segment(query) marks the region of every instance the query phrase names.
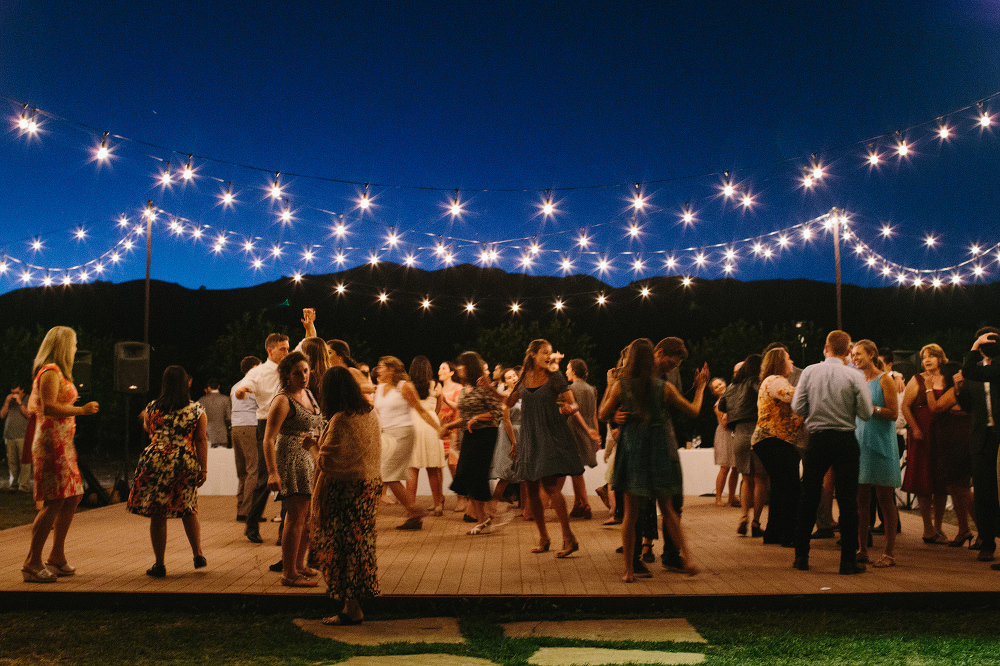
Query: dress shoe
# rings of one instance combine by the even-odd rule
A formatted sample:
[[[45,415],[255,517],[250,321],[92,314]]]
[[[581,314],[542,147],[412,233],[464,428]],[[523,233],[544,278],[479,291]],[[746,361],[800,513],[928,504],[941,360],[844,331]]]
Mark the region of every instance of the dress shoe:
[[[976,557],[977,561],[984,562],[992,562],[995,558],[996,547],[995,543],[984,542]]]
[[[803,556],[796,556],[793,563],[793,568],[802,571],[808,571],[809,567],[808,558]]]
[[[863,573],[867,570],[864,564],[852,562],[848,562],[846,563],[841,563],[839,571],[839,575],[850,575]]]
[[[258,530],[246,529],[245,534],[246,538],[251,542],[257,544],[263,543],[263,540]]]
[[[814,532],[812,534],[810,538],[813,539],[823,539],[834,538],[835,534],[834,530],[831,528],[825,528],[823,529],[818,529]]]

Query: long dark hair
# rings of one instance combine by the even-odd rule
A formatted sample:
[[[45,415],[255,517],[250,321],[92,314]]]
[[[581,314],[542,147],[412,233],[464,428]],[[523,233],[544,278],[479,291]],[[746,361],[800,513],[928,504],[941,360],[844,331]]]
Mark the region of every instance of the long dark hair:
[[[160,397],[154,402],[155,409],[164,413],[173,412],[186,406],[191,402],[189,390],[190,377],[181,365],[171,365],[165,369],[162,377]]]
[[[483,375],[483,361],[479,354],[473,351],[466,351],[459,355],[455,361],[455,366],[465,366],[465,378],[461,381],[466,385],[476,386],[479,380]]]
[[[424,401],[430,394],[430,389],[434,382],[434,376],[432,367],[430,361],[426,356],[418,355],[411,362],[408,372],[411,381],[416,389],[419,399]]]
[[[732,384],[737,384],[748,381],[758,385],[760,384],[759,376],[763,358],[761,354],[750,354],[744,361],[742,365],[733,378]]]
[[[345,341],[337,339],[327,340],[327,345],[331,352],[340,358],[347,367],[356,369],[358,366],[357,362],[352,358],[349,346]]]
[[[624,365],[621,372],[620,377],[628,380],[628,388],[634,399],[636,411],[647,422],[651,416],[650,408],[653,373],[655,365],[654,350],[653,343],[648,338],[641,338],[632,342],[628,349]]]
[[[357,382],[349,370],[339,366],[334,366],[325,373],[320,388],[320,403],[324,416],[328,419],[341,412],[353,415],[367,414],[372,409],[372,405],[364,398]]]
[[[301,346],[302,352],[309,364],[310,368],[310,373],[308,387],[314,394],[318,394],[323,375],[330,368],[327,345],[321,338],[315,337],[304,338]]]

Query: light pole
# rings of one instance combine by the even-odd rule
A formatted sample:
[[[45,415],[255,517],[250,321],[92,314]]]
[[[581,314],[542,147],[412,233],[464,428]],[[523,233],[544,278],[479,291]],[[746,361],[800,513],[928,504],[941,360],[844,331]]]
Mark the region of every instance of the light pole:
[[[843,330],[842,320],[841,277],[840,234],[840,210],[836,207],[832,207],[828,215],[833,222],[834,257],[835,259],[835,282],[836,304],[837,326],[837,330]]]

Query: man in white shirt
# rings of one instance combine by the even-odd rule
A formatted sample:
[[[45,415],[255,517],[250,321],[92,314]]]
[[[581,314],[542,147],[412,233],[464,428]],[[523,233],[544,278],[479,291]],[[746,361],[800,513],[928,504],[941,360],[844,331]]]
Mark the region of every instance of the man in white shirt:
[[[278,364],[289,352],[289,340],[287,334],[273,333],[266,338],[265,345],[267,361],[251,369],[244,378],[234,387],[233,394],[238,401],[244,399],[251,394],[256,403],[257,426],[256,430],[257,468],[257,477],[250,508],[247,510],[245,535],[253,543],[263,543],[259,530],[259,520],[263,513],[268,498],[266,465],[260,463],[264,460],[263,443],[267,414],[272,399],[279,389]]]
[[[792,401],[792,409],[805,418],[805,426],[809,433],[809,441],[803,457],[802,491],[796,528],[794,569],[809,570],[810,539],[815,522],[824,477],[830,468],[834,470],[837,500],[840,511],[841,545],[840,574],[864,573],[865,567],[856,563],[858,540],[858,518],[857,497],[860,451],[855,434],[856,417],[866,421],[872,416],[873,409],[870,393],[861,373],[848,366],[851,338],[845,331],[835,330],[828,335],[824,348],[825,362],[808,366],[803,370]]]
[[[232,406],[231,417],[232,421],[231,438],[238,481],[237,504],[237,521],[246,522],[248,512],[252,504],[253,493],[257,483],[258,467],[256,432],[257,425],[256,410],[256,402],[251,394],[241,400],[235,397],[238,384],[233,386],[230,397]],[[262,363],[256,356],[247,356],[241,362],[240,370],[244,376],[254,367]],[[245,483],[249,477],[252,483]]]

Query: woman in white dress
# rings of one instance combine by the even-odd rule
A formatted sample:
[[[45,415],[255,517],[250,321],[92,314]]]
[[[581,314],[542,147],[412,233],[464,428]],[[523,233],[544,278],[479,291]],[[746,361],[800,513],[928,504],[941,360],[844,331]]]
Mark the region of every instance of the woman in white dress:
[[[422,518],[425,511],[417,506],[401,482],[409,479],[415,436],[414,422],[410,409],[430,426],[437,428],[435,420],[423,407],[415,387],[404,370],[402,362],[397,357],[383,356],[375,368],[378,384],[375,394],[374,405],[380,420],[383,443],[381,475],[385,488],[390,490],[407,512],[408,519],[396,528],[404,530],[418,530],[422,528]]]
[[[419,471],[425,468],[434,504],[433,515],[438,516],[443,515],[443,493],[442,470],[447,464],[447,460],[443,442],[438,435],[438,428],[431,426],[411,408],[411,417],[415,431],[413,452],[407,488],[412,500],[416,501]],[[413,359],[409,368],[409,375],[421,405],[435,423],[440,424],[435,412],[437,404],[436,383],[433,378],[433,371],[429,358],[421,355]]]

